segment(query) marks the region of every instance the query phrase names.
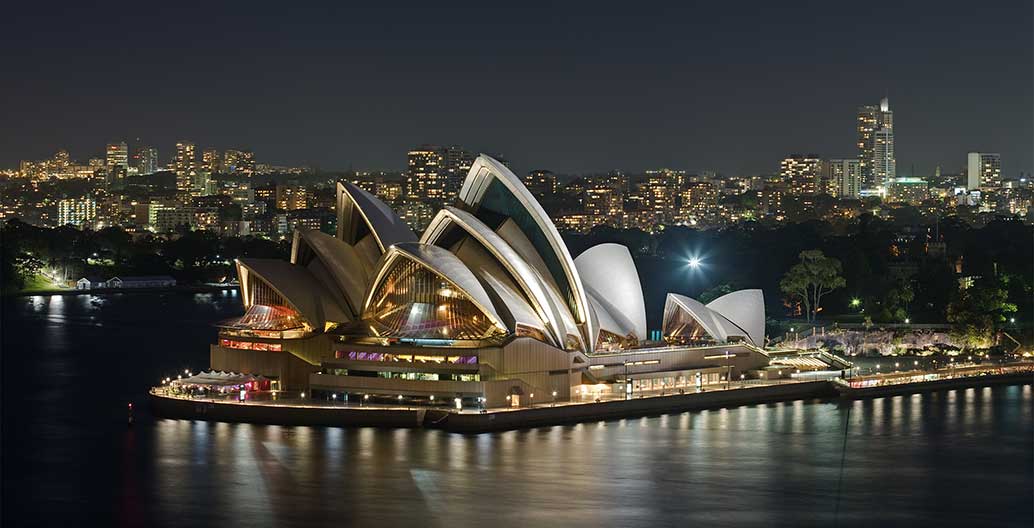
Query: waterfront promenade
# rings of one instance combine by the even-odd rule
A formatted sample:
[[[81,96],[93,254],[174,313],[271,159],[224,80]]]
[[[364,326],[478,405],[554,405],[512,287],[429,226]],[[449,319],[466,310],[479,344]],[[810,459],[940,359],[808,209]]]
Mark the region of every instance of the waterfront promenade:
[[[515,408],[474,409],[353,403],[343,403],[302,398],[300,394],[266,392],[249,395],[250,400],[240,401],[230,398],[193,397],[162,387],[151,389],[150,400],[156,415],[172,418],[293,425],[349,426],[433,428],[457,432],[472,433],[611,419],[815,398],[866,398],[995,384],[1034,382],[1034,363],[1023,362],[1005,365],[983,366],[977,365],[939,370],[890,373],[856,378],[812,381],[786,380],[715,385],[698,392],[641,393],[629,398],[611,398],[603,400],[546,403]]]

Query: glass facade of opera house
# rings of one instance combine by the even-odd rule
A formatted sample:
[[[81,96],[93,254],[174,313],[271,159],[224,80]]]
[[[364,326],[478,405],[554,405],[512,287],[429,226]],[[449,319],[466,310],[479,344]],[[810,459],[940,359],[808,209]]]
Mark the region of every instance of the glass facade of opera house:
[[[664,306],[663,341],[648,342],[644,301],[638,274],[628,249],[616,244],[597,245],[573,259],[547,214],[513,173],[488,155],[474,162],[455,205],[443,208],[418,238],[386,204],[351,183],[339,183],[337,192],[338,232],[336,237],[315,231],[295,231],[290,261],[240,258],[237,269],[245,312],[242,317],[221,323],[219,341],[211,347],[211,369],[266,376],[282,390],[306,391],[312,396],[426,404],[461,402],[466,405],[515,406],[690,388],[769,375],[771,357],[760,348],[764,342],[764,304],[760,290],[740,290],[706,304],[670,293]]]

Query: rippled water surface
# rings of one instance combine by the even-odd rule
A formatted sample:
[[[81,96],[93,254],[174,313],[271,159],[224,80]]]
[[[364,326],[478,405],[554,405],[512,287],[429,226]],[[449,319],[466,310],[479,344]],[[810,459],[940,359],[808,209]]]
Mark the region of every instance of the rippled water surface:
[[[471,436],[434,431],[279,427],[153,419],[142,406],[149,384],[185,368],[204,369],[215,333],[211,323],[241,312],[234,293],[16,298],[3,301],[3,525],[300,526],[599,526],[824,525],[1033,526],[1034,518],[1034,416],[1031,384],[962,390],[841,404],[835,401],[802,401]],[[137,402],[137,424],[126,427],[126,404]]]

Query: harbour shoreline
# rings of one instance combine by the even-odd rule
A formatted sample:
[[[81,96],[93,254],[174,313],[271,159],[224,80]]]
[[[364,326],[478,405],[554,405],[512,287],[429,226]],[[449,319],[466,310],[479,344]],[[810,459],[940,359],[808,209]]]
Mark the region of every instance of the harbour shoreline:
[[[412,407],[408,408],[346,407],[294,404],[273,404],[191,399],[164,395],[153,391],[148,395],[154,415],[165,418],[248,423],[291,426],[363,427],[436,429],[454,433],[471,434],[658,415],[672,413],[811,399],[826,400],[854,400],[993,385],[1034,383],[1034,376],[1030,372],[995,374],[861,388],[852,388],[839,381],[810,381],[684,394],[678,394],[611,401],[547,405],[515,409],[490,409],[483,412],[459,412],[438,408]]]

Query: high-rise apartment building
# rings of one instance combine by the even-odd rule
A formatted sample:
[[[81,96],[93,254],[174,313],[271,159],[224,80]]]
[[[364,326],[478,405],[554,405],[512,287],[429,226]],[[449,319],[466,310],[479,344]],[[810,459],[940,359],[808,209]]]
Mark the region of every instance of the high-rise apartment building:
[[[444,198],[445,177],[444,170],[444,160],[440,148],[432,145],[424,145],[409,151],[407,155],[407,171],[408,197],[418,200],[435,198],[440,199]]]
[[[676,222],[684,224],[696,224],[708,221],[717,214],[719,193],[718,189],[712,181],[702,181],[700,182],[687,182],[685,189],[681,191],[679,208],[676,217]]]
[[[253,152],[249,150],[240,150],[230,149],[225,152],[223,160],[222,170],[229,173],[237,173],[251,175],[255,172],[255,157]]]
[[[473,153],[466,150],[459,146],[449,146],[443,148],[443,159],[446,178],[445,195],[446,200],[452,200],[458,193],[462,184],[468,173],[476,157]]]
[[[408,194],[409,198],[448,201],[455,197],[475,158],[473,154],[458,146],[423,145],[409,151],[407,155],[407,172]]]
[[[653,214],[655,219],[662,224],[671,224],[676,212],[676,198],[678,194],[677,182],[666,176],[657,176],[648,178],[648,180],[640,185],[640,194],[643,198],[645,209]]]
[[[794,154],[780,161],[780,177],[787,186],[791,195],[813,195],[824,191],[823,180],[822,160],[815,154],[802,155]]]
[[[619,190],[607,185],[594,185],[585,189],[585,195],[584,208],[586,213],[593,216],[601,223],[613,226],[617,226],[624,212],[623,195]]]
[[[824,175],[823,179],[827,194],[847,199],[855,199],[859,197],[861,188],[859,159],[830,159],[824,166]]]
[[[996,153],[988,153],[968,152],[967,177],[967,189],[972,190],[983,188],[996,188],[1001,186],[1001,167],[1000,154]]]
[[[893,112],[889,110],[889,101],[885,96],[878,105],[870,105],[859,107],[857,117],[857,145],[860,174],[863,188],[874,188],[882,186],[890,179],[896,178],[896,161],[894,151]]]
[[[290,184],[286,185],[276,185],[276,208],[288,211],[309,208],[310,194],[305,186],[296,184]]]
[[[156,147],[149,146],[139,147],[134,156],[134,161],[137,168],[137,174],[144,175],[153,174],[159,170],[158,152]]]
[[[875,132],[874,139],[873,177],[877,187],[886,187],[891,181],[896,179],[896,162],[894,148],[894,135],[892,130],[887,128],[883,128]]]
[[[525,185],[529,190],[533,194],[539,197],[549,195],[554,195],[557,191],[557,179],[555,175],[552,171],[540,169],[530,171],[525,177],[524,180]]]
[[[201,169],[207,171],[211,174],[221,173],[222,159],[218,150],[210,148],[203,150],[202,157]]]
[[[196,170],[196,148],[193,142],[181,141],[176,144],[176,156],[174,162],[174,167],[176,178],[176,186],[178,191],[187,192],[191,190],[193,183],[193,174]]]
[[[87,196],[78,198],[67,199],[63,199],[58,202],[58,225],[61,226],[70,224],[80,228],[86,223],[96,218],[97,212],[96,201],[92,198]]]

